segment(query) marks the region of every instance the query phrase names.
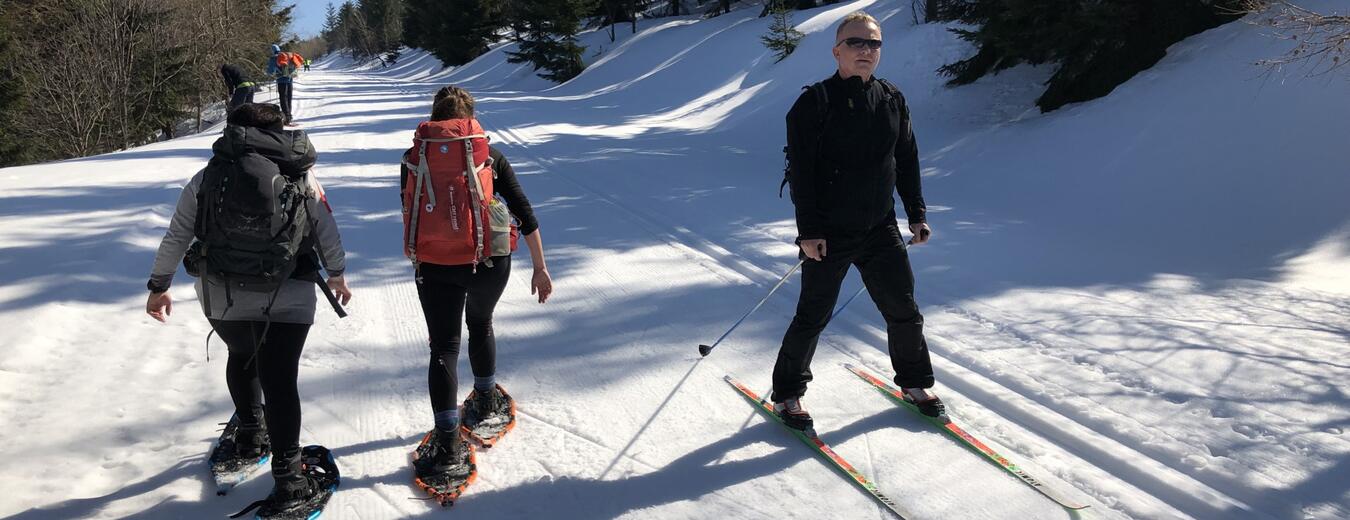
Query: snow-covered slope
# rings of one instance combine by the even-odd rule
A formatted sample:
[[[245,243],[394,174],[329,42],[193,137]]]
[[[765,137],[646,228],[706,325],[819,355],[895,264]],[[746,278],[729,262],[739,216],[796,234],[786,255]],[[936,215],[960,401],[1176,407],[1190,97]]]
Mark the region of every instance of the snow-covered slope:
[[[916,121],[935,241],[911,250],[941,393],[959,421],[1042,479],[1093,506],[1083,518],[1343,518],[1350,515],[1346,347],[1350,346],[1350,178],[1337,160],[1350,126],[1344,77],[1266,76],[1250,62],[1283,52],[1281,43],[1242,23],[1230,24],[1178,43],[1163,61],[1103,98],[1041,116],[1031,105],[1049,71],[1022,67],[959,89],[946,89],[932,70],[970,52],[941,26],[910,26],[909,1],[853,2],[794,14],[807,38],[780,64],[758,43],[768,24],[753,6],[713,19],[654,19],[610,42],[605,31],[585,35],[589,69],[569,83],[553,87],[496,48],[472,63],[447,70],[418,50],[386,69],[324,59],[296,87],[296,114],[321,152],[317,169],[339,214],[356,298],[345,321],[320,311],[302,362],[300,384],[305,413],[302,440],[332,447],[347,477],[329,512],[335,518],[386,518],[446,514],[493,518],[885,518],[884,512],[779,428],[764,421],[720,379],[729,373],[765,391],[777,345],[795,307],[795,279],[704,360],[694,346],[715,339],[795,262],[791,204],[778,197],[784,112],[803,86],[832,73],[832,25],[851,10],[864,8],[884,21],[883,75],[904,89]],[[17,518],[206,517],[234,511],[268,491],[269,478],[257,477],[225,498],[214,497],[203,462],[217,424],[230,416],[219,341],[208,364],[202,344],[209,329],[181,273],[171,322],[163,326],[142,315],[145,276],[182,182],[203,165],[218,130],[104,156],[0,171],[0,461],[0,515]],[[480,119],[516,167],[538,213],[557,292],[545,306],[530,298],[525,254],[496,313],[499,378],[520,402],[520,427],[480,459],[480,479],[449,513],[417,500],[406,456],[431,421],[425,390],[425,331],[408,264],[399,251],[396,163],[436,89],[452,82],[475,92]],[[823,335],[808,403],[822,436],[918,518],[1068,518],[1067,513],[922,421],[891,406],[840,366],[847,361],[887,374],[884,327],[866,296],[857,298]],[[851,275],[840,303],[862,284]]]

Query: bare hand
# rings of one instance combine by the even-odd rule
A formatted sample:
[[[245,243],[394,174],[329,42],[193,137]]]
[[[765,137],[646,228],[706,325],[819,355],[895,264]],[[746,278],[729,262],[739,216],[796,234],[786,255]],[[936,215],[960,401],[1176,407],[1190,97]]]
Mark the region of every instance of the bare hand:
[[[821,261],[826,255],[826,239],[802,239],[799,243],[801,249],[806,256],[812,260]]]
[[[151,292],[148,297],[146,305],[146,313],[153,318],[161,322],[167,322],[167,318],[171,313],[172,305],[172,301],[167,291],[165,292]]]
[[[551,277],[546,269],[535,269],[533,273],[531,291],[531,295],[538,295],[538,303],[545,303],[553,291]]]
[[[918,223],[916,224],[910,224],[909,227],[914,236],[908,243],[912,245],[918,245],[928,242],[932,234],[931,228],[925,223]]]
[[[328,278],[327,284],[330,289],[338,300],[341,305],[345,307],[352,298],[352,293],[346,284],[344,275],[339,275]]]

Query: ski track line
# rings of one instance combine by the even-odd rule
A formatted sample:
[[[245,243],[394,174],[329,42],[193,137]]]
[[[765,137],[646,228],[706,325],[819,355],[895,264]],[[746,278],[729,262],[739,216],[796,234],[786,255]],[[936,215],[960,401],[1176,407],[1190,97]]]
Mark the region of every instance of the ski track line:
[[[505,137],[501,140],[523,156],[533,160],[552,176],[568,182],[589,193],[631,217],[634,222],[654,235],[664,237],[672,246],[694,253],[690,258],[706,266],[701,257],[705,257],[715,261],[719,266],[739,274],[749,284],[760,285],[756,280],[777,277],[773,273],[682,226],[665,224],[659,220],[624,203],[617,199],[567,175],[559,173],[554,161],[530,152],[525,140],[513,129],[505,127],[489,130]],[[723,278],[721,271],[709,268],[713,274]]]
[[[950,310],[972,321],[994,327],[996,332],[1001,333],[1029,346],[1047,357],[1057,359],[1070,364],[1080,365],[1076,360],[1056,355],[1053,351],[1065,351],[1064,347],[1047,344],[1036,336],[1018,329],[1016,325],[1010,325],[1002,313],[992,306],[981,302],[970,302],[970,306],[954,307]],[[1194,400],[1212,402],[1217,400],[1205,396],[1209,390],[1182,379],[1166,374],[1156,374],[1197,397],[1187,397],[1176,400],[1171,393],[1145,381],[1130,377],[1108,367],[1094,365],[1099,373],[1107,380],[1125,387],[1157,396],[1179,406],[1185,405]],[[1262,421],[1257,424],[1241,424],[1258,430],[1254,433],[1242,432],[1230,426],[1236,434],[1254,441],[1266,441],[1270,438],[1293,437],[1296,433],[1268,425],[1271,421]],[[1084,340],[1057,332],[1044,325],[1030,323],[1023,325],[1043,331],[1047,336],[1053,335],[1062,341],[1097,351],[1099,347]],[[1287,423],[1297,423],[1296,419],[1273,411],[1238,402],[1231,405],[1245,407],[1247,411],[1278,418]],[[1131,358],[1120,357],[1121,362],[1132,364],[1142,370],[1149,370],[1148,366]],[[1140,310],[1140,315],[1153,319],[1182,322],[1192,321],[1163,317],[1152,317]],[[1276,442],[1276,446],[1294,455],[1302,455],[1288,445]],[[989,309],[989,313],[995,315],[983,314],[969,307],[974,306]],[[1259,324],[1238,324],[1259,327],[1271,327]],[[1215,416],[1211,413],[1211,419],[1227,419]],[[1201,407],[1212,411],[1212,406]],[[1120,307],[1131,308],[1125,305],[1115,304]]]
[[[1144,447],[1134,449],[1160,463],[1165,465],[1231,497],[1241,496],[1250,492],[1249,486],[1219,471],[1205,471],[1183,466],[1175,466],[1164,461],[1183,458],[1186,452],[1169,452],[1162,448],[1147,448],[1148,443],[1136,442]],[[964,307],[956,307],[949,310],[956,317],[981,325],[992,325],[991,333],[1009,338],[1013,341],[1027,345],[1045,357],[1076,365],[1072,359],[1064,359],[1048,351],[1062,348],[1049,346],[1035,337],[997,320]],[[1098,406],[1096,410],[1102,413],[1109,412],[1120,420],[1127,421],[1152,435],[1167,439],[1175,445],[1196,450],[1195,454],[1206,455],[1201,448],[1186,440],[1178,439],[1165,430],[1139,421],[1126,414]],[[1293,435],[1274,427],[1256,425],[1260,435],[1255,436],[1238,431],[1238,425],[1231,424],[1226,426],[1236,434],[1253,441],[1260,441],[1266,444],[1274,444],[1288,453],[1298,455],[1295,450],[1278,442],[1271,442],[1267,439],[1258,437],[1288,437]],[[1099,373],[1106,381],[1152,395],[1158,395],[1165,392],[1146,384],[1135,383],[1127,378],[1118,377],[1115,371],[1103,369]],[[1141,439],[1131,439],[1105,424],[1101,427],[1089,427],[1102,435],[1122,444]],[[1093,404],[1099,404],[1090,399],[1077,395],[1060,385],[1046,380],[1038,380],[1038,383],[1059,389],[1061,394],[1069,396],[1073,399],[1084,399]],[[1221,457],[1241,467],[1256,471],[1251,462],[1243,458]],[[1085,425],[1103,423],[1102,419],[1074,417],[1075,421]],[[1087,348],[1097,348],[1086,341],[1064,336],[1064,340]],[[1204,392],[1188,383],[1177,381],[1186,389],[1201,396]],[[1262,413],[1266,411],[1253,407],[1253,412]],[[1200,401],[1213,401],[1201,397]],[[1180,407],[1187,403],[1175,403]],[[1297,505],[1285,503],[1291,508]],[[1264,478],[1264,471],[1258,474]],[[1280,467],[1289,468],[1281,463]]]
[[[346,493],[339,493],[334,495],[344,508],[359,512],[364,510],[368,513],[374,513],[378,512],[370,509],[367,502],[356,497],[366,494],[358,491],[367,491],[387,504],[399,514],[409,514],[407,510],[400,508],[398,503],[391,498],[371,487],[346,489]],[[342,446],[352,446],[368,440],[372,438],[340,418],[338,413],[330,409],[317,400],[311,400],[311,404],[307,408],[311,410],[316,409],[333,419],[357,435],[356,442],[343,443]],[[352,467],[361,471],[352,471],[353,475],[359,474],[367,478],[372,476],[370,471],[365,471],[366,464],[351,464],[343,461],[343,466]],[[368,453],[350,454],[343,456],[344,461],[355,459],[361,461],[373,455]]]
[[[1177,504],[1190,504],[1185,509],[1214,510],[1214,505],[1175,490],[1175,485],[1189,479],[1209,491],[1209,500],[1256,512],[1251,508],[1229,495],[1200,482],[1193,477],[1100,432],[1062,414],[1041,402],[1025,390],[1015,390],[1006,382],[952,359],[944,359],[950,363],[955,364],[986,381],[1004,388],[1026,402],[1032,402],[1066,421],[1033,420],[1027,417],[1035,414],[1023,407],[1019,407],[1021,419],[1006,417],[1064,448],[1075,446],[1074,453],[1086,461],[1082,454],[1094,454],[1100,460],[1111,460],[1116,468],[1129,467],[1129,457],[1112,453],[1122,451],[1132,451],[1146,457],[1170,472],[1180,474],[1170,477],[1151,475],[1144,471],[1126,472],[1133,473],[1136,480],[1144,480],[1144,484],[1121,480],[1132,486],[1158,498],[1170,506],[1179,508]],[[776,275],[745,258],[681,226],[662,225],[659,220],[620,202],[614,197],[605,194],[554,169],[552,161],[529,153],[524,139],[516,132],[510,129],[493,130],[504,136],[503,142],[525,152],[521,155],[534,160],[547,169],[548,173],[570,182],[628,213],[649,229],[674,241],[681,241],[679,237],[694,239],[697,245],[685,245],[718,261],[728,257],[737,261],[718,263],[752,280],[757,276],[772,277]],[[975,390],[973,384],[966,384],[968,389],[961,392],[969,397],[980,395],[985,398],[979,403],[991,412],[997,408],[987,406],[988,402],[1009,403],[1008,397],[1000,397],[989,391]],[[1085,434],[1108,439],[1115,445],[1112,450],[1102,450],[1080,436]],[[856,352],[852,352],[830,343],[839,352],[869,367]],[[855,327],[864,327],[852,316],[841,314],[836,320],[842,318]],[[1079,426],[1074,434],[1069,431],[1073,427],[1066,422]],[[1120,471],[1106,471],[1119,477]],[[885,342],[884,334],[880,334],[879,341]],[[1071,485],[1079,480],[1064,480]],[[961,346],[961,341],[947,340]],[[1100,464],[1096,464],[1101,470],[1106,468]],[[876,336],[874,329],[870,335]]]
[[[935,360],[951,366],[942,369],[955,377],[942,379],[944,383],[976,403],[998,402],[1003,405],[996,409],[985,406],[991,413],[1049,441],[1072,455],[1130,486],[1156,498],[1168,506],[1195,518],[1217,518],[1232,514],[1233,507],[1263,518],[1271,518],[1267,513],[1252,507],[1228,494],[1132,446],[1122,443],[1113,436],[1043,403],[1036,397],[1015,389],[1024,386],[1013,382],[1005,382],[1006,376],[997,376],[961,363],[958,359],[940,358]],[[861,333],[885,342],[885,333],[873,326],[859,324],[850,320],[849,324]],[[961,345],[959,341],[937,333],[927,332],[930,339]],[[1056,472],[1059,479],[1071,485],[1084,479],[1066,477]],[[973,381],[989,381],[995,388],[984,388]],[[1078,489],[1091,496],[1101,498],[1094,490]],[[871,370],[879,370],[868,363],[863,364]]]
[[[414,283],[410,280],[389,281],[378,288],[378,295],[386,301],[378,307],[384,315],[380,321],[386,330],[391,329],[394,340],[389,347],[393,347],[393,364],[397,369],[414,363],[419,359],[426,359],[428,351],[424,348],[418,348],[419,340],[425,337],[415,320],[406,318],[419,315],[420,305],[416,292]],[[379,486],[373,489],[379,497],[402,515],[412,514],[415,510],[409,507],[408,498],[416,497],[414,487],[412,483],[410,465],[400,464],[394,472],[400,473],[409,472],[405,487]],[[417,439],[417,435],[400,453],[410,452]],[[397,409],[401,403],[395,399],[391,399],[391,405]],[[410,493],[393,496],[398,489]],[[395,370],[395,378],[402,374],[404,370]]]

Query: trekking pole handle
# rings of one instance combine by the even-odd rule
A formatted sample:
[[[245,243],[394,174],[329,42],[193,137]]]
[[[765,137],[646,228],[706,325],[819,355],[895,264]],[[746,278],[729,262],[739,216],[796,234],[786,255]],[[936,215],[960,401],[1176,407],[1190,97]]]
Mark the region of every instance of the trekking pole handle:
[[[803,259],[793,266],[771,289],[757,304],[744,315],[711,345],[699,345],[698,349],[701,355],[705,357],[715,348],[733,331],[746,319],[757,310],[785,283],[788,278],[804,264],[805,260]]]

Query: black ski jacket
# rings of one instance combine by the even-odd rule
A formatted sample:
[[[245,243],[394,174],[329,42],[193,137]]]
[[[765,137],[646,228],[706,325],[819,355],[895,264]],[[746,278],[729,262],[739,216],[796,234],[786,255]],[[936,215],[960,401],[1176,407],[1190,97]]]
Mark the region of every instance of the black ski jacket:
[[[880,224],[895,220],[893,191],[899,194],[910,224],[926,222],[926,207],[922,196],[917,149],[905,100],[898,91],[892,96],[876,77],[866,83],[856,76],[845,79],[836,74],[822,82],[826,90],[828,110],[819,111],[816,93],[806,88],[787,114],[787,136],[789,163],[788,179],[795,208],[799,240],[855,237]]]
[[[236,66],[229,64],[223,64],[220,69],[224,83],[228,92],[233,93],[236,88],[246,81],[243,72]]]

